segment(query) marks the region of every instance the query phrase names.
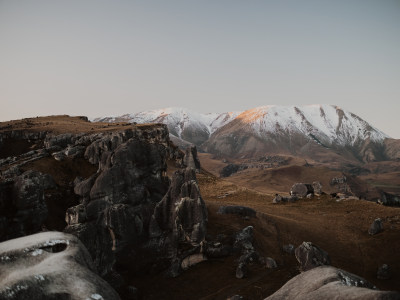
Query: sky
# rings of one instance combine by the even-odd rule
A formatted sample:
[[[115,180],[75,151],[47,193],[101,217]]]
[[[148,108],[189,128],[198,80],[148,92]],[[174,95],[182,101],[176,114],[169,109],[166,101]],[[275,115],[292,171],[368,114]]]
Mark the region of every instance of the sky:
[[[288,105],[333,104],[356,114],[393,138],[400,138],[400,0],[356,0],[314,1],[280,0],[272,1],[204,0],[160,1],[76,0],[62,1],[46,0],[0,0],[0,121],[53,114],[85,115],[90,117],[113,116],[166,107],[185,107],[202,113],[211,112],[240,111],[264,105]]]

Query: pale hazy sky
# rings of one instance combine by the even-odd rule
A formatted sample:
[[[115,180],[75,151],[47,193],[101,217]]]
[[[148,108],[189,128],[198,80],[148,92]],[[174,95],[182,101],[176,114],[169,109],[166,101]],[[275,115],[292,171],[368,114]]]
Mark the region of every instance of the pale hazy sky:
[[[14,1],[0,0],[0,121],[40,115],[61,114],[96,116],[115,115],[171,106],[185,107],[201,112],[218,112],[240,110],[271,104],[294,105],[317,104],[335,104],[356,114],[393,137],[400,138],[400,0],[264,1],[207,0],[157,1],[76,0],[60,1],[48,0]]]

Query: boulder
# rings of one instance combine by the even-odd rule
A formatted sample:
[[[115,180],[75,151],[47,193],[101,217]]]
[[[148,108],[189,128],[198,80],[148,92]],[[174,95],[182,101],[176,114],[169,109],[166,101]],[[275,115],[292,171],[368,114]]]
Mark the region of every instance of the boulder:
[[[277,291],[266,299],[270,300],[287,299],[308,300],[331,299],[373,300],[380,299],[391,300],[400,299],[400,294],[397,292],[383,291],[379,291],[370,283],[358,276],[331,266],[319,266],[296,276],[289,281]]]
[[[301,271],[307,271],[313,268],[323,265],[330,265],[330,259],[328,253],[318,247],[310,242],[303,242],[300,246],[295,249],[295,254],[296,258],[301,265]]]
[[[75,236],[58,232],[45,232],[7,241],[0,244],[0,299],[29,299],[33,300],[52,299],[120,299],[117,293],[101,278],[96,274],[96,270],[90,255],[84,246]]]
[[[370,235],[374,235],[379,233],[383,231],[383,224],[381,219],[379,218],[378,218],[374,220],[369,229],[368,232]]]
[[[231,205],[233,206],[220,206],[217,213],[220,214],[235,214],[244,217],[248,216],[249,217],[255,217],[256,215],[256,211],[251,208],[243,206],[235,206]]]
[[[283,197],[281,195],[277,194],[275,194],[275,198],[274,196],[272,203],[273,201],[274,204],[279,203],[283,201]]]
[[[299,197],[300,198],[306,197],[309,194],[313,194],[314,192],[313,187],[311,184],[301,183],[296,183],[291,187],[290,194],[290,195]]]

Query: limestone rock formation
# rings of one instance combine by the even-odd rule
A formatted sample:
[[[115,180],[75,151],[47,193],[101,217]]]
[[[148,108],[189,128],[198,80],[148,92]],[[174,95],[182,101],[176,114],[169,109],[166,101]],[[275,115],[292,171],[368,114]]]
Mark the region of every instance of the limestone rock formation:
[[[200,170],[200,161],[198,158],[197,154],[197,150],[196,146],[192,145],[188,147],[187,147],[185,151],[184,160],[184,165],[189,168],[192,168],[196,170]]]
[[[328,253],[323,250],[310,242],[303,242],[300,246],[295,249],[295,254],[296,258],[301,265],[301,271],[307,271],[316,267],[323,265],[330,265],[330,259]]]
[[[167,193],[155,208],[150,223],[149,232],[151,240],[148,246],[150,251],[161,251],[164,253],[159,256],[165,260],[167,265],[171,261],[175,261],[176,268],[172,267],[170,274],[172,276],[179,274],[181,267],[181,261],[188,256],[202,251],[201,246],[205,240],[208,218],[207,211],[196,180],[195,170],[190,168],[176,171],[173,175],[171,183]],[[177,245],[181,243],[187,244],[188,251],[180,252]]]
[[[158,134],[147,133],[144,140],[137,132],[125,131],[97,137],[86,149],[85,156],[90,162],[100,165],[97,174],[84,180],[76,180],[74,191],[81,197],[81,204],[68,210],[66,216],[68,225],[65,231],[74,234],[79,237],[89,250],[101,275],[104,276],[111,271],[115,262],[120,260],[124,262],[140,245],[142,240],[146,238],[151,215],[155,206],[161,199],[167,190],[169,182],[166,172],[166,160],[169,154],[165,142],[155,141]],[[165,133],[160,133],[161,137],[164,135],[169,136]]]
[[[307,300],[334,299],[376,300],[379,299],[391,300],[400,299],[400,294],[396,292],[384,291],[379,291],[371,284],[364,279],[358,276],[331,266],[320,266],[298,275],[290,280],[276,292],[267,298],[269,300],[288,299]]]
[[[106,299],[115,300],[120,299],[117,293],[102,279],[96,274],[96,270],[90,255],[84,246],[75,236],[58,232],[45,232],[7,241],[0,244],[0,299],[28,299],[35,300],[58,299],[70,299],[75,300],[88,299],[97,300]]]

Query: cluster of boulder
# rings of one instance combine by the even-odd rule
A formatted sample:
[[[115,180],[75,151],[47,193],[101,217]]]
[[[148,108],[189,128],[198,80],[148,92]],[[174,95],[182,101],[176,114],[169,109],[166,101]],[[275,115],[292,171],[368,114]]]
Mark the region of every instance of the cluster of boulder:
[[[296,183],[291,187],[289,196],[282,196],[278,194],[276,194],[273,200],[273,203],[288,202],[294,202],[301,198],[305,198],[305,197],[310,199],[314,197],[314,195],[320,195],[323,193],[322,190],[322,185],[320,182],[316,181],[310,184],[308,183]]]

